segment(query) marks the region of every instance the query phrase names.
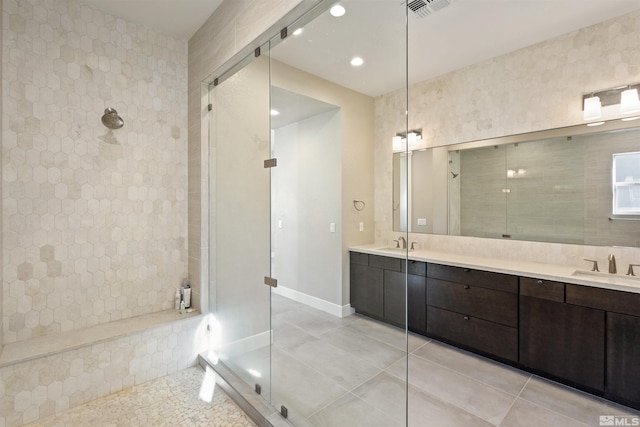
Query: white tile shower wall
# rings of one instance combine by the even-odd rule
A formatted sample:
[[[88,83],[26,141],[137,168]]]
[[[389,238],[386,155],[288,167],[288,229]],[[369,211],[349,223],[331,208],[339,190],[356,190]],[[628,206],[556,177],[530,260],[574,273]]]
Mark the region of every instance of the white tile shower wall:
[[[409,87],[409,128],[423,128],[423,136],[430,146],[443,145],[564,126],[581,123],[581,93],[640,80],[640,12],[635,12],[540,43]],[[582,257],[604,258],[612,250],[623,264],[640,260],[640,249],[529,242],[464,237],[412,234],[410,240],[419,242],[419,247],[451,252],[585,267]],[[393,134],[404,127],[404,115],[396,113],[402,110],[404,90],[380,96],[375,100],[376,116],[375,168],[376,172],[376,243],[389,243],[395,234],[392,230],[392,213],[389,207],[392,196],[392,162],[390,141]],[[513,103],[513,99],[527,101]]]
[[[195,365],[198,353],[204,350],[207,343],[202,315],[105,342],[53,355],[0,368],[0,427],[16,427],[62,411],[141,383],[164,376]]]
[[[187,269],[187,43],[94,9],[76,0],[3,0],[3,89],[2,140],[3,162],[3,282],[2,321],[5,344],[44,335],[53,334],[169,308],[173,305],[173,295]],[[123,129],[110,131],[99,121],[106,107],[115,108],[125,121]]]

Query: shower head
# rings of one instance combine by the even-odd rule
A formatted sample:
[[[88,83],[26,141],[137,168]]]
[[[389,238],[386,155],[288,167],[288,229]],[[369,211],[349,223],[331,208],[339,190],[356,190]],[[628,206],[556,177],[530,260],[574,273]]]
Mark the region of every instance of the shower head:
[[[123,119],[120,117],[115,109],[108,107],[110,108],[106,108],[104,114],[101,119],[103,125],[110,129],[119,129],[123,127],[124,123]]]

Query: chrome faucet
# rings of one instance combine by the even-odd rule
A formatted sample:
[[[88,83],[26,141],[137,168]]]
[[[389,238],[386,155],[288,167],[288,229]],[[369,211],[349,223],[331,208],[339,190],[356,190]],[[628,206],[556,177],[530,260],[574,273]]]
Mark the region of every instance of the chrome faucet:
[[[610,254],[608,258],[609,262],[609,268],[608,270],[610,274],[615,274],[617,273],[617,269],[616,265],[615,256],[612,254]]]
[[[395,246],[398,248],[406,249],[407,247],[407,242],[405,238],[406,237],[400,236],[397,240],[393,240],[395,241],[397,245]]]

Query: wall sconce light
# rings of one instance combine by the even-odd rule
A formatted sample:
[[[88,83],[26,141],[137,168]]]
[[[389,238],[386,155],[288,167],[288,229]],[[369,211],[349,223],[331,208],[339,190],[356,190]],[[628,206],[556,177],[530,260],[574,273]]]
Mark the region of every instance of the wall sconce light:
[[[395,135],[392,139],[392,151],[403,151],[407,149],[407,142],[408,144],[408,149],[411,150],[415,149],[420,141],[422,141],[422,129],[414,129],[407,132],[400,132]]]
[[[619,113],[622,115],[634,114],[640,112],[640,101],[638,94],[640,88],[640,84],[625,85],[588,94],[583,95],[583,117],[585,121],[598,119],[602,117],[602,107],[614,105],[620,105]]]
[[[631,114],[640,112],[640,101],[638,92],[638,88],[629,88],[631,89],[624,90],[621,94],[620,114]]]

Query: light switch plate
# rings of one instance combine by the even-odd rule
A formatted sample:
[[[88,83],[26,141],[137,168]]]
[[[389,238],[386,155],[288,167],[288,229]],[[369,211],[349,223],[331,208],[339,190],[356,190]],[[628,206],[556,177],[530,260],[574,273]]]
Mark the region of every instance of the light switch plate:
[[[425,218],[418,218],[417,221],[417,225],[420,226],[426,226],[427,224],[427,219]]]
[[[331,224],[330,222],[330,226],[329,229],[331,233],[335,233],[336,231],[336,224],[332,222]]]

